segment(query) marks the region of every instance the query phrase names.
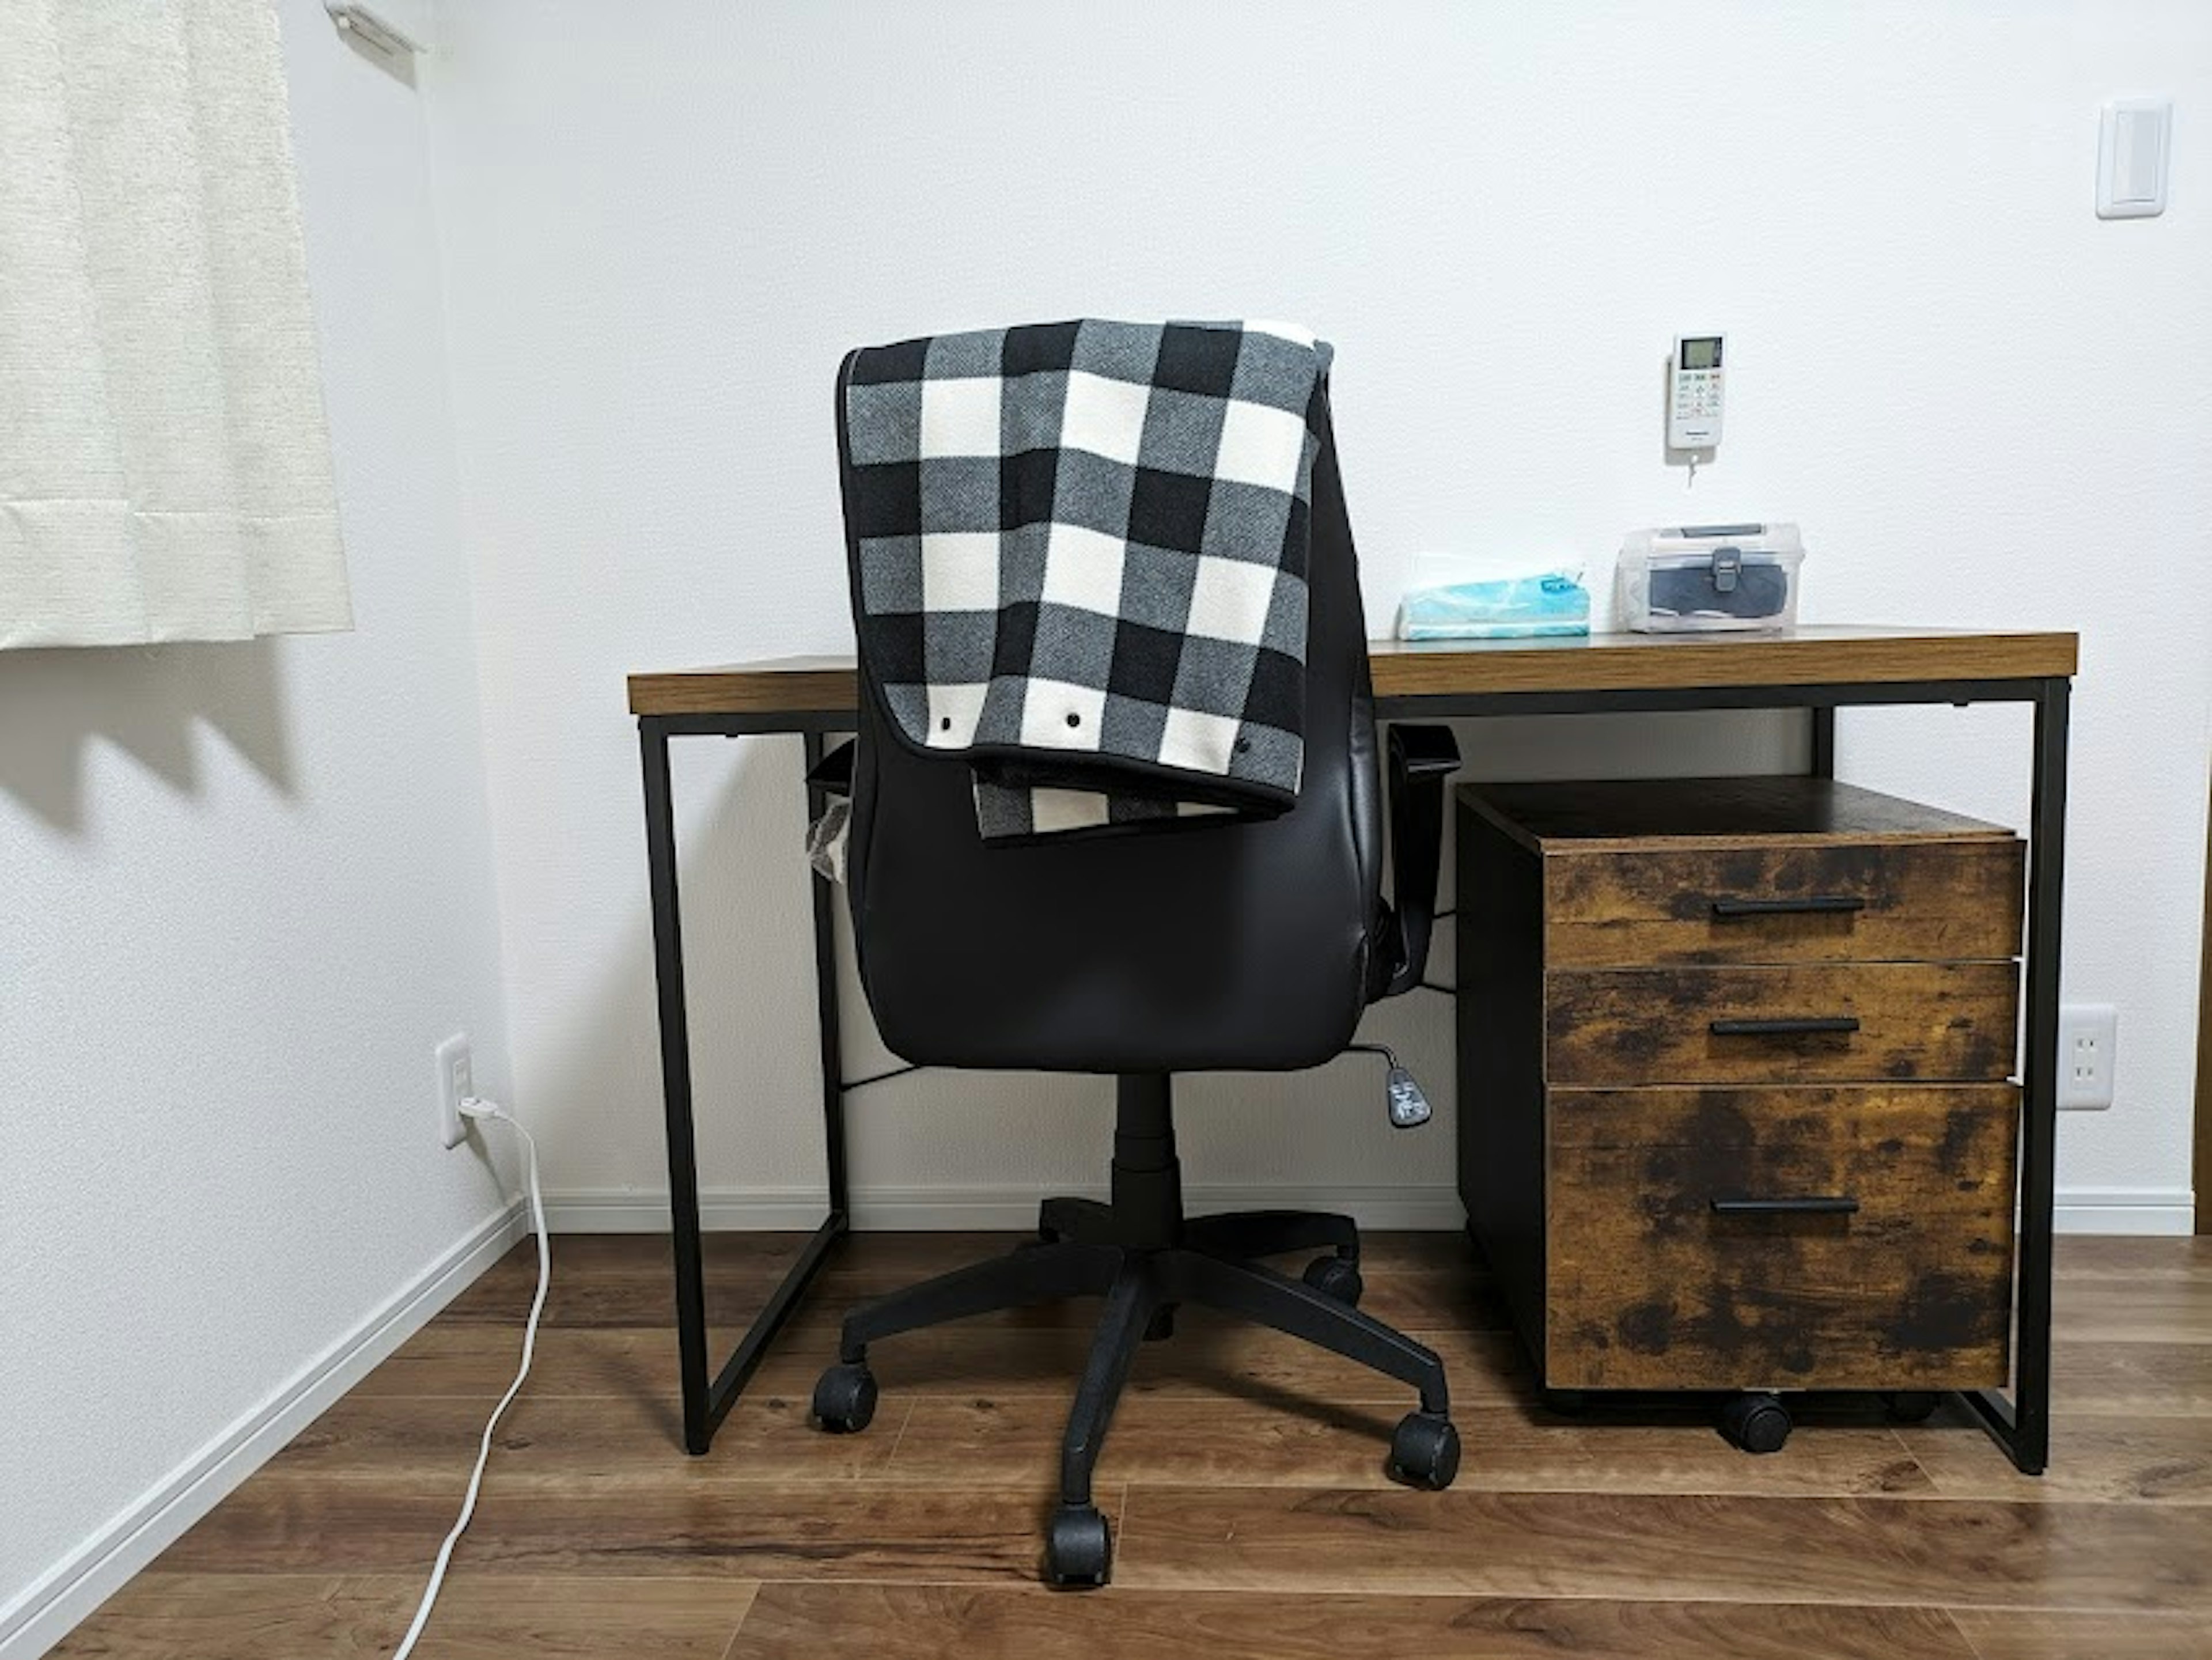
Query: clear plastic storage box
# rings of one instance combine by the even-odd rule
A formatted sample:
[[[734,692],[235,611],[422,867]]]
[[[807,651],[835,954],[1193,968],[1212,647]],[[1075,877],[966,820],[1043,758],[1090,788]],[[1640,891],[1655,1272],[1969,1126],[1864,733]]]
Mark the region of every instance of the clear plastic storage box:
[[[1630,630],[1646,632],[1780,630],[1795,625],[1803,546],[1796,524],[1775,523],[1678,527],[1632,532],[1624,544],[1616,572],[1620,620]]]

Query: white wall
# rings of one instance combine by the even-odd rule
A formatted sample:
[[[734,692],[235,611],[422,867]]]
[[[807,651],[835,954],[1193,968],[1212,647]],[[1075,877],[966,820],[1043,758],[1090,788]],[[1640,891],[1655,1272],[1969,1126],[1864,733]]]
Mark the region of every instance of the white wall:
[[[467,572],[460,544],[424,119],[419,100],[340,46],[316,0],[284,0],[283,12],[309,258],[359,629],[348,635],[232,646],[0,654],[0,1650],[35,1651],[105,1583],[75,1578],[307,1369],[505,1207],[499,1182],[477,1155],[439,1147],[431,1110],[432,1045],[457,1027],[473,1034],[481,1087],[504,1086],[505,1040]]]
[[[1339,425],[1372,622],[1382,628],[1413,549],[1443,546],[1584,555],[1601,577],[1625,528],[1687,518],[1796,517],[1810,536],[1807,618],[2082,629],[2066,994],[2123,1008],[2118,1108],[2064,1122],[2063,1185],[2166,1202],[2136,1220],[2181,1216],[2204,822],[2212,610],[2212,9],[2193,3],[1492,4],[726,5],[712,1],[478,0],[444,8],[434,107],[466,523],[475,564],[518,1094],[547,1130],[550,1181],[603,1201],[663,1189],[640,813],[626,672],[848,646],[830,410],[833,368],[848,345],[935,330],[1086,313],[1296,316],[1337,342]],[[705,1177],[710,1189],[792,1198],[820,1180],[793,742],[679,745]],[[1103,1082],[922,1076],[855,1098],[854,1180],[878,1198],[1096,1181],[1107,1134]],[[1308,1079],[1195,1082],[1183,1122],[1194,1183],[1437,1191],[1451,1129],[1393,1136],[1349,1061]],[[1846,714],[1838,747],[1844,775],[2021,823],[2026,800],[2025,714]],[[1771,719],[1687,719],[1469,728],[1476,773],[1688,769],[1786,764],[1798,739]],[[2090,212],[2098,102],[2148,88],[2179,100],[2172,211],[2154,222],[2100,223]],[[1662,359],[1675,331],[1729,331],[1729,440],[1692,492],[1660,456]],[[1408,1000],[1372,1017],[1445,1085],[1448,1014],[1437,1000]]]

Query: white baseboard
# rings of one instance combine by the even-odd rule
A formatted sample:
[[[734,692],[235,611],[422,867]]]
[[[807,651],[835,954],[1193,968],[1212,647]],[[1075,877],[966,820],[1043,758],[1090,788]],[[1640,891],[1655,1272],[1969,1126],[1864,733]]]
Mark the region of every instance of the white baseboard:
[[[2189,1235],[2193,1231],[2195,1204],[2191,1189],[2061,1189],[2056,1195],[2055,1228],[2059,1233],[2149,1236]]]
[[[485,1271],[527,1231],[526,1206],[518,1200],[475,1228],[395,1294],[185,1461],[0,1610],[0,1660],[34,1660],[59,1640]]]
[[[1319,1188],[1193,1185],[1185,1193],[1191,1213],[1252,1208],[1305,1208],[1347,1213],[1364,1226],[1379,1229],[1445,1230],[1461,1227],[1465,1216],[1454,1187],[1385,1185]],[[1072,1191],[1064,1186],[1001,1185],[969,1188],[862,1187],[852,1191],[853,1221],[857,1228],[923,1231],[1020,1230],[1035,1226],[1038,1201],[1048,1194]],[[809,1187],[708,1190],[702,1193],[702,1223],[708,1231],[809,1231],[819,1225],[826,1211],[822,1190]],[[666,1195],[633,1190],[571,1190],[546,1195],[547,1223],[551,1232],[659,1232],[669,1228]],[[1103,1199],[1104,1189],[1072,1190]]]
[[[1263,1207],[1309,1208],[1345,1212],[1367,1228],[1448,1230],[1462,1226],[1464,1213],[1454,1187],[1381,1185],[1315,1188],[1218,1186],[1189,1188],[1186,1197],[1193,1213]],[[855,1227],[921,1231],[1018,1230],[1031,1226],[1044,1189],[1026,1186],[934,1188],[878,1186],[854,1189],[852,1199]],[[2060,1189],[2056,1199],[2056,1227],[2065,1234],[2188,1235],[2193,1228],[2193,1196],[2189,1189]],[[702,1194],[702,1222],[708,1231],[811,1231],[823,1219],[825,1201],[819,1189],[710,1189]],[[554,1232],[665,1232],[669,1225],[665,1195],[628,1189],[581,1189],[548,1195],[548,1227]]]

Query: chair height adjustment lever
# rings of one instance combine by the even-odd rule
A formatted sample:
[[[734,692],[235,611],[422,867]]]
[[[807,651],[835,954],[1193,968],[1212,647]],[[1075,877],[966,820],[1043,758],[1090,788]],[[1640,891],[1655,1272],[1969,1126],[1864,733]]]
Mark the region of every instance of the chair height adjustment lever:
[[[1389,1067],[1386,1082],[1386,1099],[1389,1121],[1395,1129],[1417,1128],[1431,1121],[1434,1110],[1410,1069],[1402,1065],[1389,1046],[1377,1043],[1356,1043],[1349,1047],[1360,1052],[1381,1055]]]

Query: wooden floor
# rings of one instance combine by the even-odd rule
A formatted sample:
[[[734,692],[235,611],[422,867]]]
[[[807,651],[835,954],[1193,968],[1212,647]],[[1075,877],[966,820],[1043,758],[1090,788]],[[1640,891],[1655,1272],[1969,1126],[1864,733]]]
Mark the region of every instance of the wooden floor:
[[[684,1456],[677,1436],[665,1241],[655,1237],[564,1237],[534,1377],[501,1434],[478,1513],[419,1655],[425,1660],[546,1656],[966,1657],[1398,1657],[2029,1660],[2212,1657],[2212,1240],[2061,1240],[2054,1471],[2021,1479],[1963,1414],[1894,1430],[1856,1405],[1807,1412],[1784,1451],[1762,1459],[1732,1452],[1697,1418],[1569,1421],[1542,1412],[1472,1250],[1455,1235],[1376,1236],[1367,1243],[1367,1306],[1446,1356],[1466,1456],[1456,1486],[1443,1495],[1395,1489],[1381,1471],[1388,1431],[1409,1403],[1394,1386],[1287,1339],[1187,1314],[1175,1341],[1146,1348],[1103,1459],[1098,1492],[1118,1535],[1115,1584],[1088,1596],[1048,1593],[1034,1579],[1060,1425],[1095,1304],[971,1323],[878,1346],[883,1402],[869,1432],[831,1438],[805,1422],[812,1377],[834,1355],[833,1320],[850,1299],[1004,1246],[983,1236],[872,1235],[846,1245],[704,1459]],[[60,1656],[290,1660],[389,1654],[458,1503],[483,1415],[511,1373],[534,1262],[526,1245],[494,1270],[61,1645]],[[721,1237],[710,1274],[720,1353],[792,1256],[793,1237]]]

